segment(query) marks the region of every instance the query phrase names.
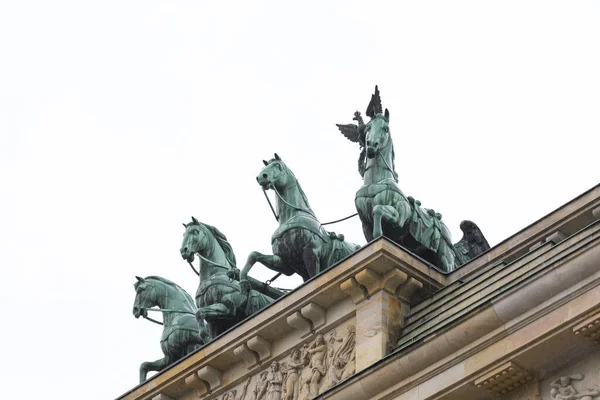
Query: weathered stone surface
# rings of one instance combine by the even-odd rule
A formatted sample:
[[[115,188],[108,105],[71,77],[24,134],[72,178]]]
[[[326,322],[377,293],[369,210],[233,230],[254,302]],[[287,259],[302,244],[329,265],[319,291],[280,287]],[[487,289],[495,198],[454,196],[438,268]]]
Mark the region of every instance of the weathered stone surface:
[[[594,224],[590,210],[600,203],[600,189],[595,198],[581,196],[571,204],[542,220],[538,231],[531,227],[517,234],[511,246],[502,245],[485,253],[490,258],[475,271],[469,263],[466,273],[458,270],[448,275],[440,274],[385,239],[375,241],[230,331],[123,397],[129,400],[151,400],[162,394],[178,400],[260,400],[310,398],[368,400],[380,399],[493,400],[548,400],[574,398],[586,400],[597,400],[599,347],[590,338],[595,332],[600,293],[600,223]],[[242,353],[248,351],[258,360],[259,351],[248,348],[249,340],[260,337],[268,342],[270,351],[267,360],[250,368]],[[219,386],[212,385],[196,373],[209,365],[219,371]],[[527,254],[527,249],[536,241],[544,241],[542,246]],[[499,390],[491,391],[477,386],[486,381]],[[546,241],[556,231],[564,233],[565,237]],[[522,375],[510,371],[510,366],[517,366]],[[302,322],[289,324],[294,318]],[[409,286],[415,286],[411,296]]]

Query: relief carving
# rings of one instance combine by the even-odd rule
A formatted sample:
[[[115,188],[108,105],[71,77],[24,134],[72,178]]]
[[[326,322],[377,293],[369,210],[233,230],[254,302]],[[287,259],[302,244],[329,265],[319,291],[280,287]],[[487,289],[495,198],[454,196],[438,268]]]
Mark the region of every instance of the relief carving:
[[[295,349],[290,356],[289,361],[285,363],[285,379],[283,400],[309,400],[324,392],[342,380],[352,375],[355,369],[355,325],[348,325],[346,334],[342,337],[337,337],[335,330],[329,333],[329,339],[325,341],[325,335],[318,334],[313,343],[307,343],[301,348]]]
[[[268,376],[268,371],[263,371],[259,374],[259,378],[255,385],[255,386],[251,400],[264,400],[264,396],[265,396],[268,384],[267,378]]]
[[[573,385],[573,381],[582,381],[586,375],[580,374],[570,376],[563,376],[557,379],[550,384],[551,388],[552,388],[550,394],[552,399],[561,400],[591,400],[599,396],[600,396],[600,390],[596,389],[588,389],[584,390],[580,393]]]
[[[267,378],[268,383],[267,385],[266,400],[281,400],[283,380],[283,375],[280,370],[279,363],[276,361],[272,362],[270,367],[271,371],[268,373]]]
[[[294,349],[291,354],[288,362],[281,363],[284,369],[285,378],[284,379],[284,395],[283,400],[295,400],[298,398],[299,390],[299,377],[302,370],[308,364],[309,360],[303,355],[300,349]]]
[[[223,395],[222,400],[311,400],[343,380],[355,373],[355,326],[351,324],[346,326],[344,336],[337,336],[336,329],[326,334],[319,333],[312,342],[308,342],[292,350],[291,354],[281,362],[273,361],[267,369],[262,371],[256,376],[248,378],[243,387],[239,396],[237,394],[239,390],[231,390]]]
[[[222,400],[245,400],[245,399],[247,392],[248,386],[250,385],[252,378],[248,378],[248,379],[245,383],[242,389],[242,392],[239,397],[236,397],[237,393],[237,390],[232,390],[228,392],[223,395]]]

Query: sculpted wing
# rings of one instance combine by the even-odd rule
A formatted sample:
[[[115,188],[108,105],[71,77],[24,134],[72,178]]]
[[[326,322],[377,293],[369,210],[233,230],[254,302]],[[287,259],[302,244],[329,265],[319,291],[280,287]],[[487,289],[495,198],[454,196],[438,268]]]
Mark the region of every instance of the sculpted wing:
[[[366,111],[366,115],[371,118],[373,118],[378,114],[383,112],[378,86],[376,84],[375,89],[375,93],[372,95],[371,100],[368,106]]]
[[[476,257],[490,248],[489,244],[481,231],[477,225],[471,221],[465,220],[460,224],[460,228],[463,232],[463,236],[461,240],[454,245],[460,264],[461,265]]]
[[[342,134],[348,139],[353,142],[355,142],[359,143],[360,138],[359,129],[357,125],[351,124],[336,124]]]

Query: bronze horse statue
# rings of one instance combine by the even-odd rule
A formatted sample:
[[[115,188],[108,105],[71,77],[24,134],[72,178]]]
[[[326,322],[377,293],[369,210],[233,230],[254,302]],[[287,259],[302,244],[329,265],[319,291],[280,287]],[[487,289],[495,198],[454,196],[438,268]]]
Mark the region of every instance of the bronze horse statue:
[[[241,282],[229,278],[228,273],[236,268],[236,261],[233,250],[226,237],[217,228],[203,223],[192,217],[192,222],[185,224],[185,231],[182,245],[180,251],[182,257],[189,262],[193,261],[196,254],[200,260],[199,284],[196,294],[196,304],[198,308],[196,315],[199,321],[204,320],[208,323],[209,336],[213,339],[228,329],[266,306],[285,293],[269,287],[247,276]]]
[[[204,321],[198,322],[195,317],[196,309],[193,300],[189,294],[176,284],[164,278],[156,276],[150,276],[145,278],[137,277],[137,281],[134,285],[136,296],[134,301],[133,312],[135,318],[143,317],[156,322],[148,317],[148,311],[158,311],[163,313],[162,323],[164,327],[160,342],[163,353],[165,357],[153,362],[145,362],[141,364],[139,372],[140,383],[145,382],[148,371],[160,371],[203,345],[209,340]]]
[[[289,276],[296,273],[305,281],[320,273],[361,247],[344,240],[344,236],[326,231],[316,217],[301,186],[293,173],[276,153],[271,161],[263,161],[264,167],[257,176],[257,183],[265,190],[272,189],[277,196],[276,203],[278,214],[279,227],[273,234],[271,239],[273,255],[266,255],[255,251],[250,254],[241,274],[241,280],[245,279],[249,271],[257,261],[272,270]]]
[[[389,127],[390,115],[387,109],[383,112],[378,88],[377,86],[365,113],[370,119],[369,123],[364,123],[358,111],[354,118],[359,124],[336,125],[349,140],[359,143],[361,150],[359,161],[359,171],[363,179],[363,185],[355,195],[355,205],[362,223],[365,238],[370,241],[383,235],[396,242],[444,271],[449,272],[489,249],[489,245],[477,225],[470,221],[463,221],[460,226],[465,236],[456,244],[452,244],[450,232],[442,220],[440,214],[431,209],[422,208],[420,202],[402,192],[398,186],[398,175],[395,169],[395,156],[394,147]]]

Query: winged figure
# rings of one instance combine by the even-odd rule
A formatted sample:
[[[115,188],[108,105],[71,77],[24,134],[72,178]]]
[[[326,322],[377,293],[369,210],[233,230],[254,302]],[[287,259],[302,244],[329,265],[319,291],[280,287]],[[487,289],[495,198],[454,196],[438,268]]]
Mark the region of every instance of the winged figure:
[[[357,124],[336,124],[340,131],[345,137],[351,141],[359,144],[361,152],[359,157],[358,166],[359,172],[363,177],[364,173],[364,162],[366,153],[364,148],[365,144],[365,124],[360,112],[356,111],[352,120],[357,121]]]
[[[461,265],[474,258],[480,254],[490,249],[490,246],[480,229],[474,222],[467,220],[461,221],[460,228],[463,233],[463,238],[457,243],[453,245],[458,259],[458,263]]]

